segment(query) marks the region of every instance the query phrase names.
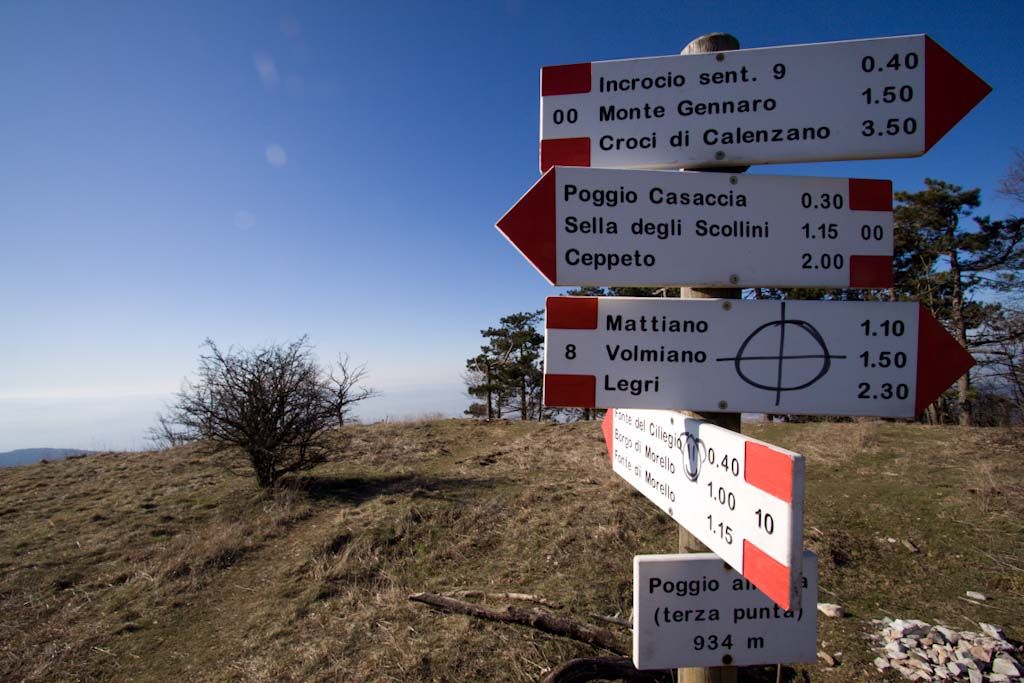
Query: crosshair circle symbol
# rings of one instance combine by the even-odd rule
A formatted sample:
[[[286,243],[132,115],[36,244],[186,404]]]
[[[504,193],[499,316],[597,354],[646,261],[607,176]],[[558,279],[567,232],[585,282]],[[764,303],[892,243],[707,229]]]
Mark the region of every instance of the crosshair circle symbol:
[[[765,323],[756,328],[741,344],[735,356],[715,359],[719,361],[732,361],[739,377],[746,383],[759,389],[775,392],[775,406],[780,404],[782,392],[805,389],[818,381],[828,373],[834,359],[845,359],[846,355],[834,355],[830,353],[823,337],[815,327],[806,321],[797,319],[786,319],[786,302],[781,302],[780,320]],[[747,355],[747,348],[755,341],[763,343],[764,337],[777,333],[778,337],[778,353],[774,355]],[[790,342],[798,338],[805,347],[809,338],[811,347],[816,347],[812,353],[785,354],[787,330],[790,334]],[[769,384],[766,376],[754,377],[759,369],[764,376],[764,362],[772,362],[776,364],[773,383]],[[789,363],[790,372],[799,372],[804,379],[784,383],[784,366],[787,361],[798,361]]]
[[[684,435],[680,447],[683,457],[683,472],[687,479],[693,482],[697,482],[699,475],[702,461],[706,459],[706,447],[703,441],[687,431]]]

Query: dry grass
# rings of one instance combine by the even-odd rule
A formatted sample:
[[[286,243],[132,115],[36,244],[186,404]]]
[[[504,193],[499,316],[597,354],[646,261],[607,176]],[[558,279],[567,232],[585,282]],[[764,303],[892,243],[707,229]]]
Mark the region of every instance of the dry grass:
[[[821,557],[823,601],[842,603],[851,616],[845,620],[822,620],[818,638],[829,643],[828,651],[844,651],[844,665],[820,677],[824,680],[878,680],[880,676],[870,665],[871,658],[860,637],[870,619],[886,616],[922,619],[977,631],[979,621],[1003,625],[1011,639],[1024,639],[1024,469],[1021,464],[1024,435],[1020,430],[933,427],[869,421],[851,424],[761,425],[749,429],[759,437],[808,454],[805,545]],[[982,606],[963,601],[966,590],[980,591],[991,599]],[[902,544],[906,539],[920,550],[915,553]]]
[[[534,681],[564,659],[593,653],[589,648],[523,628],[438,613],[405,600],[411,592],[465,590],[530,592],[561,603],[568,615],[629,613],[632,555],[675,550],[675,524],[612,474],[597,424],[552,425],[441,420],[349,427],[335,459],[270,497],[255,490],[251,480],[227,475],[223,462],[200,457],[186,448],[160,453],[109,455],[0,471],[0,680]],[[1019,433],[997,430],[962,430],[862,422],[853,424],[751,425],[759,437],[808,455],[808,544],[822,556],[823,599],[844,604],[853,616],[823,623],[819,635],[830,652],[843,650],[842,665],[834,670],[806,669],[814,680],[878,680],[862,637],[869,619],[886,615],[938,620],[966,628],[978,620],[1001,624],[1012,638],[1023,636],[1024,550]],[[965,590],[979,590],[992,598],[983,608],[959,600]],[[912,540],[922,551],[914,555],[887,537]]]

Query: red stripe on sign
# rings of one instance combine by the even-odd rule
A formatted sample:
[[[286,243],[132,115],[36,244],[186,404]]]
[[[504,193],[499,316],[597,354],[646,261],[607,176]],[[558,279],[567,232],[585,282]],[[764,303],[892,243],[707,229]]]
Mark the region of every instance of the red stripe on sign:
[[[552,96],[585,93],[591,92],[591,62],[575,64],[541,67],[542,96]]]
[[[495,225],[513,244],[542,274],[551,283],[556,285],[557,277],[555,226],[556,170],[547,172],[537,182]]]
[[[790,574],[789,568],[776,561],[759,548],[748,541],[743,540],[743,562],[742,575],[750,581],[781,607],[787,611],[790,607],[790,586],[789,582]]]
[[[745,447],[744,479],[748,483],[786,502],[792,502],[793,471],[793,458],[759,443],[747,441]]]
[[[546,407],[568,407],[591,408],[595,407],[596,397],[596,377],[592,375],[569,375],[545,374],[543,402]]]
[[[849,206],[851,210],[860,211],[886,211],[891,212],[893,208],[892,201],[892,183],[888,180],[849,179]]]
[[[915,416],[919,414],[941,395],[951,384],[969,370],[975,363],[974,359],[923,306],[919,304],[918,319],[917,369],[915,393]]]
[[[566,166],[590,167],[590,138],[585,136],[580,138],[570,138],[542,140],[540,144],[540,159],[541,173],[545,172],[550,168],[557,165]]]
[[[881,255],[876,256],[862,255],[852,255],[850,259],[850,287],[861,288],[885,288],[892,287],[894,283],[893,266],[893,257]]]
[[[596,329],[598,321],[598,297],[548,297],[546,301],[546,328],[551,329]]]
[[[610,461],[614,463],[614,443],[613,439],[614,433],[614,409],[610,409],[606,411],[605,416],[602,422],[602,431],[606,444]]]
[[[930,149],[972,109],[991,92],[991,87],[930,38],[925,35],[925,122],[924,127],[925,151]]]

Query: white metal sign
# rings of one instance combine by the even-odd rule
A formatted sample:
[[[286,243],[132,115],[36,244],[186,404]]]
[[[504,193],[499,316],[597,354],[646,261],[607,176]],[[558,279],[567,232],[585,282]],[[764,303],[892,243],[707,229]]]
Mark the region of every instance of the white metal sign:
[[[808,287],[812,286],[885,288],[892,285],[892,194],[891,181],[731,174],[660,172],[559,167],[549,170],[496,225],[551,284],[621,286],[679,285]]]
[[[603,429],[614,471],[786,610],[799,606],[803,519],[804,461],[802,456],[700,420],[668,411],[619,409],[606,412]]]
[[[926,152],[990,91],[990,87],[926,35],[907,36],[543,67],[541,75],[541,171],[555,165],[631,168],[665,168],[917,156]]]
[[[576,297],[547,298],[544,403],[549,406],[682,409],[710,411],[860,415],[915,417],[973,364],[971,356],[916,302],[754,301]]]
[[[803,553],[803,588],[805,608],[789,611],[783,610],[713,554],[634,556],[633,661],[637,669],[665,669],[679,667],[741,666],[816,661],[816,642],[818,561],[810,551]]]

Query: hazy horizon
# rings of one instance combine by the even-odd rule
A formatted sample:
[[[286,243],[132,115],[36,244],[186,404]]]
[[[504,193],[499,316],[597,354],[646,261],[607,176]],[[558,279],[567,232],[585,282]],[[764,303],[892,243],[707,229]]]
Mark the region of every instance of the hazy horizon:
[[[66,397],[0,397],[0,452],[29,448],[75,448],[93,451],[148,450],[147,431],[154,423],[155,414],[165,408],[173,396],[172,392],[126,395],[105,395]],[[354,409],[354,416],[359,422],[370,423],[386,419],[399,421],[428,415],[461,416],[470,403],[463,384],[456,383],[439,383],[380,389],[381,395],[367,400]]]

